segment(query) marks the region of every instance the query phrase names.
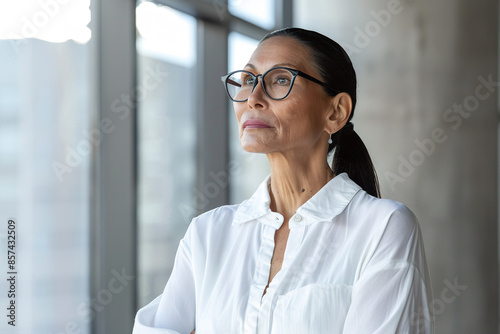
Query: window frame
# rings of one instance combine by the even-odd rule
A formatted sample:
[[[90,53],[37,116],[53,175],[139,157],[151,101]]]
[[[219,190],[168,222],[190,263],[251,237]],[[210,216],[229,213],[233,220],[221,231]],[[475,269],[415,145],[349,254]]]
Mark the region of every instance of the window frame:
[[[136,109],[134,105],[129,108],[127,114],[119,115],[113,107],[122,94],[136,94],[136,50],[135,1],[111,0],[97,0],[91,2],[92,19],[91,27],[95,40],[93,44],[92,57],[96,66],[93,73],[94,79],[95,108],[97,115],[93,127],[111,122],[114,126],[112,133],[108,133],[97,148],[93,159],[91,175],[91,187],[90,266],[90,295],[92,307],[89,312],[90,327],[93,334],[122,333],[130,333],[133,327],[137,301],[137,249],[136,245],[137,225],[136,200],[137,186]]]

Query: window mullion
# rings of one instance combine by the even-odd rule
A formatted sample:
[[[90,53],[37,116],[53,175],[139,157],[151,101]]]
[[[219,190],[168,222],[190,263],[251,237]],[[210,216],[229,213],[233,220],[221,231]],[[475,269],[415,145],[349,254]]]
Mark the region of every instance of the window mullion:
[[[198,22],[198,60],[197,64],[198,82],[197,90],[198,102],[198,146],[197,156],[198,164],[198,178],[197,185],[199,197],[197,211],[201,213],[215,207],[227,204],[229,199],[229,187],[228,164],[229,160],[228,147],[228,109],[227,98],[220,79],[227,71],[227,40],[228,32],[225,27],[207,22]]]

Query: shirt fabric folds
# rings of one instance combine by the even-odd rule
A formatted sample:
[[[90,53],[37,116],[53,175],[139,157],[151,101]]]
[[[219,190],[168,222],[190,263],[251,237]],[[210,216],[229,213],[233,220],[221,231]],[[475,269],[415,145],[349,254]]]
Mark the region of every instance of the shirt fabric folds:
[[[365,192],[344,173],[334,178],[298,209],[289,222],[290,232],[281,269],[272,280],[264,296],[262,296],[268,281],[274,246],[274,233],[283,223],[283,215],[270,211],[269,176],[262,183],[252,197],[238,205],[223,206],[194,218],[179,245],[172,273],[162,294],[137,312],[133,334],[189,334],[195,328],[197,334],[359,334],[378,333],[432,334],[434,329],[428,307],[432,300],[429,275],[418,221],[412,212],[402,204],[391,200],[374,198]]]

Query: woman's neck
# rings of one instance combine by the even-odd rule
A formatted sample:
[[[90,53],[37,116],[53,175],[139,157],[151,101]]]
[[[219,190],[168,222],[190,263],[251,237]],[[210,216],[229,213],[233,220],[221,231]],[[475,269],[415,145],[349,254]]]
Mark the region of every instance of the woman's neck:
[[[281,153],[267,154],[270,163],[271,171],[271,179],[270,194],[271,202],[270,207],[272,211],[281,213],[286,221],[293,216],[298,208],[313,196],[327,183],[333,178],[333,172],[328,165],[324,156],[315,158],[310,155],[294,156],[286,155]]]

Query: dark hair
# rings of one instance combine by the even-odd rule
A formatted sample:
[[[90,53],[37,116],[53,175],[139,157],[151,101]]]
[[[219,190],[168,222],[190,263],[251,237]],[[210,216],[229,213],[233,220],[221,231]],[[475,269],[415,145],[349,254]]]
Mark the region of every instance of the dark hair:
[[[356,103],[356,91],[357,87],[356,74],[351,61],[344,49],[337,43],[331,39],[317,32],[298,28],[285,28],[267,34],[261,41],[280,36],[293,38],[306,46],[309,50],[316,68],[327,87],[323,87],[328,95],[335,96],[339,91],[349,94],[352,100],[352,111],[346,125],[331,136],[332,142],[329,146],[328,152],[334,151],[332,169],[335,175],[346,172],[350,178],[372,196],[380,197],[380,193],[377,175],[369,154],[363,142],[354,130],[351,120],[353,116]]]

